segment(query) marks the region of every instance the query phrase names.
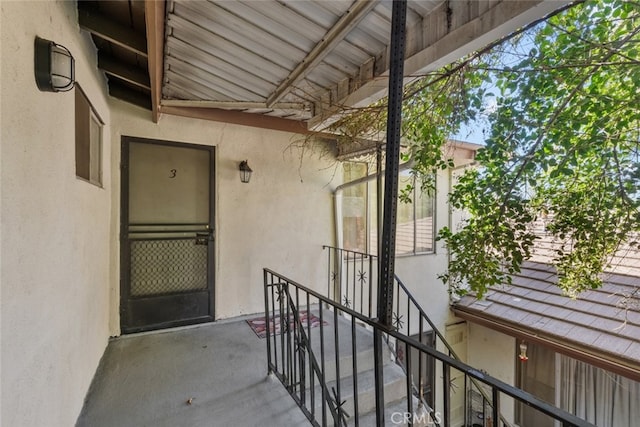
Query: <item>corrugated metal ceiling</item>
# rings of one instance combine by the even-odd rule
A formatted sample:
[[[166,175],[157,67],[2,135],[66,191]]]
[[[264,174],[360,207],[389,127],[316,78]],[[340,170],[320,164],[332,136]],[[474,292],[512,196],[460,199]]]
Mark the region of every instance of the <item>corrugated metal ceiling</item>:
[[[310,119],[324,96],[338,97],[338,86],[353,84],[353,77],[375,64],[375,59],[385,55],[390,36],[392,1],[354,2],[350,0],[338,0],[318,2],[304,1],[203,1],[173,0],[167,3],[166,38],[163,91],[163,101],[170,105],[181,105],[179,101],[202,101],[206,106],[263,114],[300,120]],[[409,2],[407,26],[412,28],[444,1],[438,0]],[[341,30],[345,34],[333,43],[327,41],[331,34]]]
[[[108,75],[110,95],[152,110],[152,119],[156,122],[162,113],[303,133],[321,130],[339,116],[344,107],[366,106],[384,96],[387,86],[392,0],[251,0],[247,1],[215,0],[78,0],[78,20],[81,28],[90,32],[98,51],[98,67]],[[427,71],[436,69],[563,6],[569,0],[410,0],[408,4],[405,57],[405,78],[413,78]]]

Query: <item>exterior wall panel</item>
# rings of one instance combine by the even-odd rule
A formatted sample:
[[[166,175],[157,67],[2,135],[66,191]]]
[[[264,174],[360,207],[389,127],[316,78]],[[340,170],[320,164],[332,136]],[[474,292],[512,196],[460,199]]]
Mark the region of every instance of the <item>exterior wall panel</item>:
[[[104,146],[104,189],[75,177],[75,136],[74,91],[61,93],[39,92],[34,81],[34,40],[36,35],[66,46],[76,59],[76,78],[102,120],[109,125],[110,117],[103,77],[97,72],[95,50],[88,35],[78,30],[76,2],[60,1],[1,2],[1,43],[2,55],[0,84],[1,112],[1,200],[0,217],[2,317],[1,344],[2,426],[68,426],[74,424],[109,336],[108,325],[109,308],[111,195],[109,143]],[[103,139],[110,140],[109,128],[105,125]]]

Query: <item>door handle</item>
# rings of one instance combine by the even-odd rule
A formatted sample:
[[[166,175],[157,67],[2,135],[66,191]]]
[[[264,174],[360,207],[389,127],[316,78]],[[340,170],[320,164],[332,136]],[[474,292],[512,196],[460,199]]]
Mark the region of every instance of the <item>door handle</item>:
[[[210,241],[211,243],[213,240],[213,229],[212,229],[207,226],[208,230],[205,232],[198,232],[196,233],[195,244],[198,245],[208,245]]]
[[[209,241],[212,240],[212,233],[208,232],[204,232],[206,233],[196,233],[195,242],[196,245],[208,245]]]

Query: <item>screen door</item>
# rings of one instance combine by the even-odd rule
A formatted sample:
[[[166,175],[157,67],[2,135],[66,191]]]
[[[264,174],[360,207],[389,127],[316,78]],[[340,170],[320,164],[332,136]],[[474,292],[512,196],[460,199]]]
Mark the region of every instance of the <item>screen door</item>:
[[[123,333],[128,333],[210,321],[214,320],[214,287],[213,266],[214,246],[213,207],[214,151],[213,147],[122,137],[122,218],[121,251],[122,280],[121,291],[121,326]]]

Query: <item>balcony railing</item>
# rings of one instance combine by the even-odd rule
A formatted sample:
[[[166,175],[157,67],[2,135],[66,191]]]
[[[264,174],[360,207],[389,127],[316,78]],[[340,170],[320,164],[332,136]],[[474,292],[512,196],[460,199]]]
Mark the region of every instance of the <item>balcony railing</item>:
[[[267,329],[268,370],[279,378],[314,426],[336,425],[433,425],[449,427],[452,421],[450,406],[452,390],[451,377],[460,375],[465,386],[474,380],[487,392],[491,409],[485,419],[499,419],[500,402],[507,396],[544,414],[564,426],[593,426],[585,421],[537,398],[530,394],[498,380],[451,357],[418,340],[411,338],[399,330],[387,330],[375,320],[289,279],[269,269],[264,269],[265,306]],[[436,364],[436,369],[442,373],[442,403],[440,412],[425,405],[417,392],[410,375],[404,375],[401,387],[393,387],[394,397],[385,396],[385,377],[394,371],[384,369],[382,360],[362,351],[368,348],[380,348],[385,337],[405,349],[404,365],[407,372],[412,372],[420,359]],[[361,393],[370,372],[374,372],[375,400]],[[389,405],[396,409],[394,413],[386,413],[380,408]],[[374,363],[371,369],[362,365]]]
[[[376,307],[377,285],[377,271],[378,259],[375,255],[325,245],[322,249],[327,250],[328,281],[328,295],[333,295],[334,300],[372,319],[372,307]],[[456,360],[461,360],[454,350],[400,278],[396,275],[393,285],[394,310],[393,317],[394,330],[406,336],[416,338],[420,342],[431,347],[440,349]],[[463,417],[470,425],[479,420],[487,420],[494,409],[491,405],[491,397],[477,381],[471,378],[469,384],[464,384],[465,393],[463,399]],[[415,355],[414,360],[417,369],[407,375],[413,375],[414,387],[418,392],[418,396],[430,406],[434,405],[433,392],[434,374],[433,363],[424,355],[419,356]],[[405,356],[410,350],[391,338],[388,342],[399,365],[406,369]],[[512,427],[502,414],[498,414],[503,427]],[[473,415],[479,415],[478,420],[473,420]]]

